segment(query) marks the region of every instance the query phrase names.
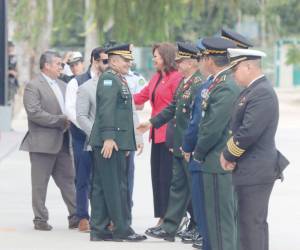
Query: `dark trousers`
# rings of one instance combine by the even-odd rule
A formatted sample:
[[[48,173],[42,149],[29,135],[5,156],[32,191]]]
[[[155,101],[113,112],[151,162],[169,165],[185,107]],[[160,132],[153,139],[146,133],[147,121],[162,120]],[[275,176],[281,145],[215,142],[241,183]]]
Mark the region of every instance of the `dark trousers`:
[[[269,248],[268,225],[267,220],[269,199],[273,188],[274,183],[267,184],[246,186],[235,186],[238,202],[238,217],[240,234],[239,241],[240,246],[240,250],[268,250]]]
[[[126,170],[126,158],[125,151],[113,151],[111,158],[107,159],[103,158],[101,153],[101,148],[93,148],[93,158],[94,162],[92,179],[91,202],[91,235],[102,238],[110,234],[110,232],[107,227],[111,221],[114,223],[114,229],[113,233],[114,237],[125,237],[133,233],[132,229],[130,227],[128,217],[129,219],[129,214],[127,202],[128,188]]]
[[[203,180],[205,203],[205,212],[207,220],[208,230],[208,236],[210,245],[212,250],[237,250],[238,248],[237,228],[236,205],[236,199],[232,182],[232,174],[218,174],[202,172]]]
[[[56,184],[60,190],[64,201],[67,207],[70,216],[75,214],[76,210],[75,198],[75,194],[74,177],[75,176],[71,156],[66,140],[64,140],[64,144],[61,150],[57,154],[37,153],[30,153],[31,171],[32,193],[32,204],[34,215],[34,221],[46,221],[49,219],[48,210],[45,205],[48,184],[51,176]]]
[[[129,211],[129,215],[130,225],[132,220],[132,215],[133,200],[133,196],[134,178],[135,165],[134,162],[135,152],[133,151],[132,150],[126,158],[126,162],[127,166],[126,170],[128,181],[128,191],[127,200]]]
[[[89,202],[88,198],[89,196],[90,182],[91,166],[92,164],[91,159],[90,152],[84,150],[85,138],[79,138],[73,137],[72,142],[74,158],[75,172],[76,200],[76,214],[80,219],[84,218],[89,219],[89,212],[88,210],[89,206]]]
[[[154,211],[154,216],[159,218],[163,218],[167,209],[169,196],[169,191],[171,182],[172,174],[172,154],[166,146],[165,143],[158,143],[156,144],[152,142],[151,153],[151,167],[152,187],[153,191]]]
[[[194,216],[199,234],[202,236],[203,240],[203,250],[210,250],[211,248],[209,243],[208,234],[207,222],[206,217],[204,201],[204,194],[203,177],[202,172],[199,170],[195,171],[191,171],[192,189],[191,194],[192,192],[192,202],[194,214]],[[192,161],[188,164],[193,168],[194,167],[190,165],[195,165],[200,167],[198,162],[194,161]]]
[[[172,178],[169,197],[168,206],[166,213],[164,217],[164,221],[161,227],[166,231],[171,234],[175,235],[178,228],[183,217],[187,210],[188,206],[191,201],[191,182],[189,170],[187,166],[187,162],[181,157],[173,157],[173,169]],[[189,214],[193,215],[192,210]]]

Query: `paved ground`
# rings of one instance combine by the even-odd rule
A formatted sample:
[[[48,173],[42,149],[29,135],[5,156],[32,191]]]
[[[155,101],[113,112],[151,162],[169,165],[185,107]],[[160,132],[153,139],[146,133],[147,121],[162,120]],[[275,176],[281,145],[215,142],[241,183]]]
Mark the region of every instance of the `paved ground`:
[[[0,144],[0,250],[52,250],[83,249],[87,250],[100,249],[191,249],[191,245],[185,245],[179,242],[170,243],[152,239],[142,243],[111,243],[107,242],[97,243],[88,241],[88,234],[79,233],[75,230],[67,230],[67,211],[58,190],[51,180],[49,186],[47,203],[50,213],[50,222],[54,229],[50,232],[33,231],[30,191],[30,167],[28,154],[16,150],[26,129],[26,117],[23,110],[13,121],[14,132],[2,133]],[[277,137],[278,148],[290,159],[291,163],[285,174],[285,181],[281,183],[277,182],[271,197],[269,217],[270,229],[270,250],[300,250],[300,238],[297,233],[300,225],[300,167],[299,151],[300,145],[300,95],[292,91],[284,91],[279,93],[280,99],[281,117]],[[147,143],[143,155],[136,158],[136,172],[134,196],[135,205],[133,212],[134,218],[133,227],[138,232],[142,232],[149,226],[154,225],[150,176],[150,167],[149,163],[150,147]],[[146,111],[141,114],[141,120],[145,120],[149,115]]]

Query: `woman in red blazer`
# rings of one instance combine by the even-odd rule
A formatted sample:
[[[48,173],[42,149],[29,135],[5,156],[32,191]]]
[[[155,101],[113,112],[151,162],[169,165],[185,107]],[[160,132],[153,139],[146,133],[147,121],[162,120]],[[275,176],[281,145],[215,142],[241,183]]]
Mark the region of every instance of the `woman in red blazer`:
[[[153,63],[157,71],[146,86],[139,92],[141,93],[134,94],[134,101],[136,105],[141,105],[148,101],[150,101],[152,108],[152,112],[151,117],[153,117],[169,105],[173,98],[173,96],[183,76],[176,70],[175,56],[176,54],[176,47],[169,43],[159,43],[154,46],[152,51],[153,55]],[[167,147],[165,143],[166,141],[166,135],[167,125],[164,125],[158,129],[151,128],[150,133],[150,140],[152,140],[151,157],[151,170],[153,194],[154,206],[154,215],[156,218],[160,218],[156,226],[161,224],[167,208],[168,203],[169,191],[172,174],[172,154]]]

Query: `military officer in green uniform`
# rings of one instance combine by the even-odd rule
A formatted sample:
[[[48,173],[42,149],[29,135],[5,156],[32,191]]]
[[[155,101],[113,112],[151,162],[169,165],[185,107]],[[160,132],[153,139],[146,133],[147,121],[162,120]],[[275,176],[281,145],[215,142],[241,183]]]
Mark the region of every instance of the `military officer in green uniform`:
[[[209,245],[211,250],[237,250],[237,244],[236,204],[232,182],[232,176],[231,172],[225,171],[222,168],[219,161],[220,154],[225,146],[229,136],[228,131],[228,126],[233,105],[240,92],[233,79],[227,54],[227,48],[235,48],[236,46],[232,41],[222,38],[215,37],[211,38],[205,38],[201,41],[204,47],[202,63],[204,68],[214,76],[213,80],[206,93],[203,93],[202,112],[202,120],[199,127],[197,143],[194,152],[193,159],[199,162],[200,169],[202,172],[203,178],[204,200],[205,212],[207,220]]]
[[[145,240],[146,236],[135,234],[130,227],[129,216],[129,212],[127,204],[127,187],[126,164],[126,154],[130,151],[136,150],[136,145],[134,132],[132,106],[132,97],[124,77],[122,76],[128,72],[130,66],[130,62],[133,58],[129,43],[124,45],[118,45],[108,49],[106,52],[109,58],[109,68],[99,78],[96,95],[96,115],[90,138],[90,144],[93,149],[94,168],[92,175],[91,208],[91,230],[90,237],[91,241],[109,240],[124,241],[138,241]],[[113,225],[112,232],[108,227],[112,221]]]
[[[183,134],[187,127],[190,115],[191,107],[197,87],[202,83],[202,77],[198,69],[198,58],[199,60],[198,50],[194,45],[186,43],[178,43],[178,50],[176,60],[178,66],[178,70],[182,73],[184,77],[179,86],[170,105],[162,111],[156,116],[152,118],[147,122],[141,124],[137,129],[141,132],[145,132],[152,126],[158,128],[169,121],[174,118],[175,122],[174,129],[173,156],[173,171],[168,206],[163,223],[161,226],[154,228],[149,228],[146,232],[147,235],[157,238],[161,238],[170,241],[174,241],[175,234],[186,211],[191,198],[190,177],[186,161],[184,160],[181,149]]]

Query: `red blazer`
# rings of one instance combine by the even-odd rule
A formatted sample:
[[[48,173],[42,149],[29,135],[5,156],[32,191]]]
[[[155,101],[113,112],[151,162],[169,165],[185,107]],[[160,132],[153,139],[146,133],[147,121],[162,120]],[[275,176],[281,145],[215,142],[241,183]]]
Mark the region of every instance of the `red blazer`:
[[[177,71],[172,71],[162,78],[156,90],[155,94],[154,103],[152,101],[152,94],[154,90],[158,80],[160,76],[160,73],[157,73],[152,77],[147,86],[146,86],[138,93],[133,95],[134,101],[136,105],[140,105],[144,103],[149,100],[152,106],[152,110],[151,117],[153,117],[159,113],[165,108],[169,105],[172,100],[176,90],[183,76]],[[155,134],[154,143],[162,143],[166,141],[166,135],[167,123],[161,127],[154,130]],[[152,127],[150,133],[150,141],[152,138]]]

